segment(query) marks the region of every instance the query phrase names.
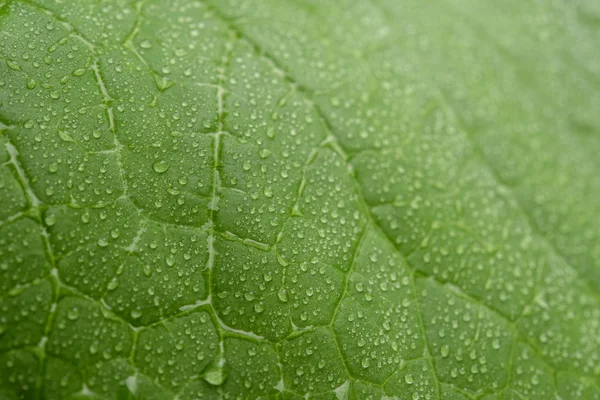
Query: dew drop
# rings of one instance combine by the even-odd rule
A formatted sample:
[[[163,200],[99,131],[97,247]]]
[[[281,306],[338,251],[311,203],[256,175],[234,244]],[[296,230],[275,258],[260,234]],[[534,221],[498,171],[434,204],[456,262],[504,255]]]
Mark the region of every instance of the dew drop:
[[[166,161],[162,160],[154,163],[153,166],[154,171],[161,174],[166,172],[169,168],[170,164]]]
[[[369,368],[370,364],[370,359],[368,358],[363,358],[361,362],[362,367],[366,369],[367,368]]]
[[[222,384],[225,380],[225,376],[224,371],[220,368],[215,368],[205,373],[203,377],[206,382],[214,386],[218,386]]]
[[[72,308],[67,311],[67,317],[68,319],[73,321],[78,319],[79,317],[79,312],[77,308]]]
[[[284,288],[280,288],[277,295],[278,295],[279,300],[285,303],[289,302],[288,301],[288,294],[286,289]]]
[[[15,61],[10,60],[6,59],[6,65],[10,68],[14,70],[20,71],[21,69],[20,65]]]
[[[450,350],[448,345],[443,345],[441,348],[441,354],[443,358],[444,358],[448,357],[449,353],[449,349]]]
[[[60,130],[58,130],[58,134],[61,140],[65,141],[66,142],[74,142],[74,141],[70,134],[67,132]]]
[[[109,291],[113,291],[114,290],[118,287],[119,283],[117,279],[115,278],[113,278],[108,284],[107,288]]]
[[[55,225],[56,221],[56,215],[54,214],[46,214],[44,220],[44,221],[47,226],[51,226]]]
[[[259,152],[260,157],[264,159],[266,159],[271,153],[271,151],[263,148]]]

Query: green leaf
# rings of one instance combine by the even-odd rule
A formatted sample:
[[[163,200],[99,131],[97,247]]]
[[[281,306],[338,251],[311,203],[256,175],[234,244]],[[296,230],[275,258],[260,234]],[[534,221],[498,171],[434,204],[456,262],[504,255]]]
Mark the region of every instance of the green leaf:
[[[315,1],[235,0],[0,0],[0,219],[0,398],[5,399],[382,399],[600,399],[600,95],[600,7],[592,1],[358,0]]]

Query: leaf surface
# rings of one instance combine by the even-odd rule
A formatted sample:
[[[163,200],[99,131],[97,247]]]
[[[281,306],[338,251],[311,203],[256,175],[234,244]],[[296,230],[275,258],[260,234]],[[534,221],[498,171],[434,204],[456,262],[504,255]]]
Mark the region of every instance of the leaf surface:
[[[338,0],[334,1],[156,0],[13,0],[0,3],[0,397],[10,399],[120,398],[327,399],[600,399],[600,131],[600,51],[600,8],[591,2],[504,1],[486,4],[471,0]]]

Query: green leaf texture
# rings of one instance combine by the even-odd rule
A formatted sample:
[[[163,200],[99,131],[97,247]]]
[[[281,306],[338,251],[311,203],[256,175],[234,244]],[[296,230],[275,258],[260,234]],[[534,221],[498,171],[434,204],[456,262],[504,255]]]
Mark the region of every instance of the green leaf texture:
[[[600,3],[590,0],[288,0],[0,0],[0,399],[434,399],[447,400],[600,399]]]

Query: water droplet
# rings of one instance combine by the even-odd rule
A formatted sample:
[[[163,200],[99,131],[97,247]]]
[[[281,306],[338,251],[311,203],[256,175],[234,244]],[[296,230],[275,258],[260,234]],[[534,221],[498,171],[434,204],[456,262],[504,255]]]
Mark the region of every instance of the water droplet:
[[[91,344],[90,347],[89,352],[90,350],[90,354],[94,355],[95,354],[98,352],[98,342],[95,342]]]
[[[67,311],[67,317],[68,319],[73,321],[78,319],[79,317],[79,312],[77,308],[72,308]]]
[[[113,278],[108,284],[107,289],[110,291],[114,290],[118,287],[119,283],[117,279],[115,278]]]
[[[271,151],[263,148],[264,149],[260,149],[259,154],[261,158],[266,159],[271,153]]]
[[[170,165],[169,164],[167,161],[162,160],[154,163],[153,166],[154,171],[158,173],[164,173],[168,170]]]
[[[224,382],[225,378],[225,374],[222,368],[217,367],[210,370],[205,373],[203,377],[206,382],[212,385],[217,386],[221,385]]]
[[[44,221],[47,226],[51,226],[55,225],[56,221],[56,216],[57,215],[48,213],[48,214],[45,215]]]
[[[369,368],[370,364],[370,360],[367,356],[367,358],[362,359],[361,363],[362,367],[366,369],[367,368]]]
[[[6,65],[10,68],[14,70],[20,71],[21,69],[19,64],[15,61],[10,60],[6,59]]]
[[[441,353],[442,357],[447,358],[449,354],[449,350],[450,350],[448,345],[443,345],[441,348]]]
[[[70,134],[64,131],[60,130],[58,132],[59,137],[64,141],[69,142],[74,142],[74,141]]]
[[[285,303],[289,302],[288,301],[288,297],[287,290],[284,288],[280,288],[278,292],[278,296],[279,300]]]

